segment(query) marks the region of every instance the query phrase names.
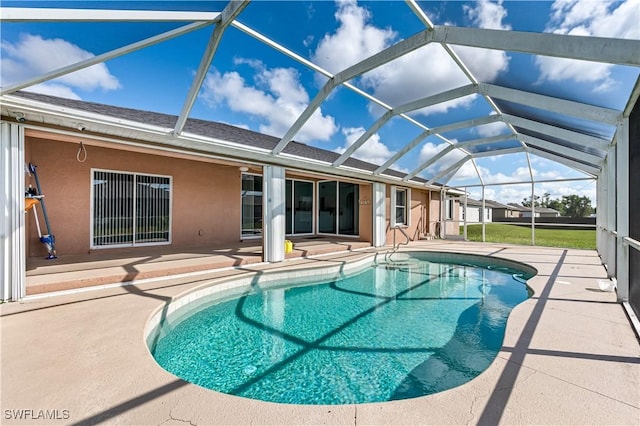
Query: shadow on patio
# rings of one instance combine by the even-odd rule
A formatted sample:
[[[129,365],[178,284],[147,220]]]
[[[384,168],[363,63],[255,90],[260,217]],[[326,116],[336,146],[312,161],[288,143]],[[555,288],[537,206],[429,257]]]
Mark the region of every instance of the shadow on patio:
[[[142,280],[159,279],[188,274],[204,274],[210,271],[262,262],[262,239],[254,239],[221,246],[204,246],[182,247],[158,246],[116,249],[95,250],[85,255],[60,255],[57,259],[31,258],[27,259],[27,296],[51,292],[98,286],[129,283]],[[354,239],[317,236],[292,238],[294,247],[292,252],[286,254],[286,259],[292,259],[353,250],[371,247],[370,243]]]

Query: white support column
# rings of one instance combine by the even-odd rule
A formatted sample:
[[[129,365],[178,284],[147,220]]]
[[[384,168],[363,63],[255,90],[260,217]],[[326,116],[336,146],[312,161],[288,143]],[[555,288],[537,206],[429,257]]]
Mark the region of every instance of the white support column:
[[[605,199],[604,194],[604,177],[606,174],[606,160],[603,164],[603,171],[597,175],[596,186],[596,249],[602,259],[604,236],[604,232],[603,228],[605,223],[604,220],[604,205],[603,200]]]
[[[531,186],[531,245],[535,247],[535,183],[536,182],[532,181]]]
[[[624,243],[623,239],[629,236],[629,154],[629,118],[623,118],[617,129],[616,136],[616,151],[617,199],[616,206],[617,216],[616,220],[617,240],[616,274],[617,282],[617,293],[618,301],[623,302],[628,302],[629,296],[629,247]]]
[[[607,205],[609,210],[607,216],[607,255],[608,275],[611,277],[616,275],[617,266],[616,261],[616,243],[617,245],[616,239],[612,232],[617,230],[616,222],[617,218],[617,185],[616,166],[617,162],[616,155],[616,146],[614,145],[609,148],[609,153],[607,158],[608,162],[608,176],[607,180],[608,192],[608,198]]]
[[[445,203],[447,203],[447,190],[443,185],[440,195],[440,236],[443,240],[447,240],[447,207]]]
[[[24,129],[21,125],[5,122],[1,122],[0,127],[0,172],[1,180],[0,209],[2,213],[0,220],[0,278],[2,282],[0,286],[0,301],[20,300],[25,295],[26,281],[26,267],[24,195],[25,191],[24,160]]]
[[[286,222],[285,207],[286,200],[285,179],[285,170],[283,167],[271,166],[263,166],[263,260],[267,262],[279,262],[285,260],[285,226]]]
[[[373,201],[372,199],[373,206],[372,210],[373,218],[373,239],[372,243],[374,247],[382,247],[386,245],[386,225],[387,221],[386,214],[386,184],[382,183],[374,182],[372,190],[373,192]],[[395,214],[392,210],[391,215]]]

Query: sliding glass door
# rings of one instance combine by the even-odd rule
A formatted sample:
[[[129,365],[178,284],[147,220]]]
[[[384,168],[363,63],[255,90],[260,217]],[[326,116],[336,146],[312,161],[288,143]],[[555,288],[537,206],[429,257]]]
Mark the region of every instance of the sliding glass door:
[[[303,181],[287,179],[286,182],[286,234],[292,235],[313,234],[313,183],[308,181]]]
[[[351,183],[334,181],[321,181],[317,183],[317,197],[314,193],[314,182],[294,179],[286,179],[285,184],[285,234],[290,235],[310,235],[316,232],[320,234],[345,235],[357,236],[359,232],[359,185]],[[242,178],[241,200],[242,220],[242,239],[262,236],[263,226],[262,222],[263,206],[263,176],[243,173]]]
[[[359,185],[351,183],[332,181],[322,181],[318,183],[318,232],[328,234],[355,235],[359,235]]]
[[[359,235],[359,185],[350,183],[340,182],[339,185],[339,196],[338,233],[345,235]]]
[[[337,182],[333,181],[318,182],[318,201],[319,205],[318,216],[318,233],[336,234],[337,228]]]

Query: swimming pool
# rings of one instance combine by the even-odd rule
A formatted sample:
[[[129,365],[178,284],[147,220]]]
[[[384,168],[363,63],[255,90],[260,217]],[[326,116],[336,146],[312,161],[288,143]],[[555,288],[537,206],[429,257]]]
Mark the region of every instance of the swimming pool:
[[[379,263],[372,258],[355,265],[350,273],[339,272],[339,279],[307,274],[307,278],[294,283],[287,279],[255,277],[238,286],[228,283],[213,294],[191,293],[171,312],[157,312],[148,337],[149,348],[159,365],[182,379],[220,392],[273,402],[301,404],[345,404],[398,400],[431,394],[458,386],[476,377],[490,365],[501,347],[507,318],[511,310],[531,294],[524,281],[536,273],[531,267],[496,259],[427,252],[400,253],[390,263]]]

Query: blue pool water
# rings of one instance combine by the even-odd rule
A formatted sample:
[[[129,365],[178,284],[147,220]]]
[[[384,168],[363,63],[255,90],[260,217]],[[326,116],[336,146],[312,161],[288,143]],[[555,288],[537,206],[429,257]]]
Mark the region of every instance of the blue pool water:
[[[357,274],[337,281],[295,287],[261,290],[257,285],[251,294],[207,306],[186,318],[156,342],[152,349],[153,356],[163,368],[185,380],[207,388],[230,394],[268,401],[299,404],[343,404],[398,400],[436,393],[466,383],[484,371],[494,359],[502,344],[507,317],[513,308],[529,296],[524,280],[532,275],[508,268],[482,267],[412,260],[394,266],[384,265],[372,266]]]

